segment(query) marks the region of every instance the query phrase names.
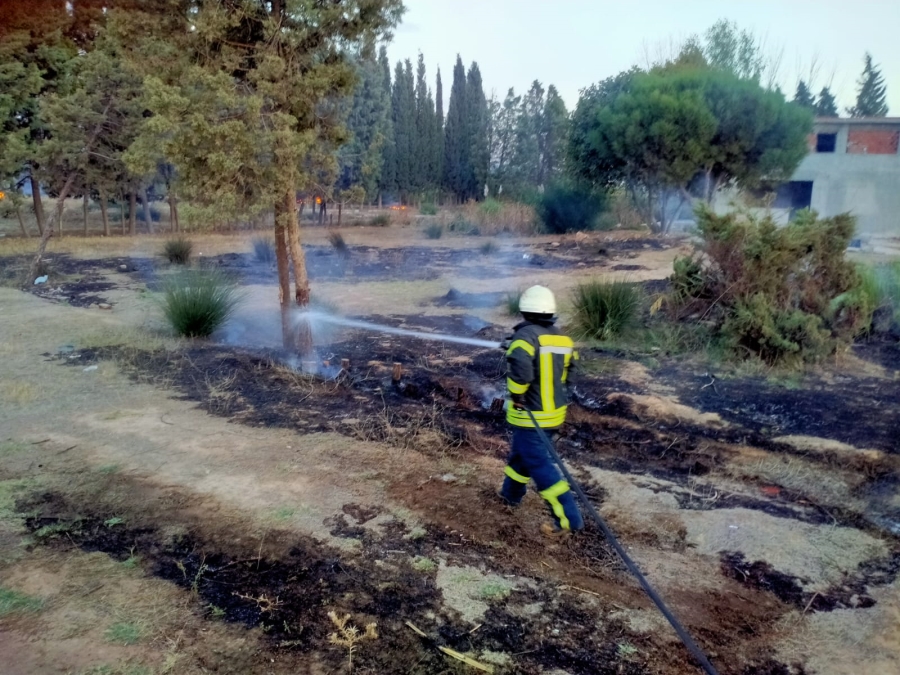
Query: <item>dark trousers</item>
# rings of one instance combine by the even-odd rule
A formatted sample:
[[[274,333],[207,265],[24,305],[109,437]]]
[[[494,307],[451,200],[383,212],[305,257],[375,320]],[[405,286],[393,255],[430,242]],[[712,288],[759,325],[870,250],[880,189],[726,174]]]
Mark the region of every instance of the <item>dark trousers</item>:
[[[537,431],[532,429],[513,427],[511,449],[505,472],[506,476],[500,495],[511,504],[519,504],[526,493],[528,481],[533,479],[541,496],[545,499],[556,524],[561,529],[579,530],[583,528],[583,520],[569,485],[561,476]]]

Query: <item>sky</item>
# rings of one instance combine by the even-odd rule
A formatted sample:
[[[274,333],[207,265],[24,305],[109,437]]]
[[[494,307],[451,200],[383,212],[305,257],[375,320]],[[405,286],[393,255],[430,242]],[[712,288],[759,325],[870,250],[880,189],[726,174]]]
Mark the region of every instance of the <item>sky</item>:
[[[819,65],[813,81],[814,92],[829,84],[842,112],[853,104],[866,50],[870,52],[885,78],[890,115],[900,117],[900,0],[681,0],[632,0],[628,2],[601,0],[405,0],[407,11],[388,50],[391,63],[423,53],[432,87],[437,65],[441,68],[446,108],[456,55],[460,54],[467,69],[473,60],[478,62],[488,98],[493,90],[501,100],[511,86],[522,94],[535,79],[557,87],[570,109],[576,104],[580,89],[636,65],[646,65],[648,53],[653,56],[695,33],[702,33],[721,17],[731,20],[765,40],[767,54],[781,55],[779,85],[792,99],[799,76],[807,80],[812,63]]]

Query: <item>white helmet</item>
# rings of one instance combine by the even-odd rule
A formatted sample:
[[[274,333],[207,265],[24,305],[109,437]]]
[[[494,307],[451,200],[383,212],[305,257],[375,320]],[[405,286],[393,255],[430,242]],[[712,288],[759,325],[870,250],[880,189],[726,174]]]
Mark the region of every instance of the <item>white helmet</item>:
[[[521,313],[528,313],[550,315],[556,315],[556,302],[551,290],[543,286],[537,285],[531,287],[524,291],[520,297],[519,304],[519,309]]]

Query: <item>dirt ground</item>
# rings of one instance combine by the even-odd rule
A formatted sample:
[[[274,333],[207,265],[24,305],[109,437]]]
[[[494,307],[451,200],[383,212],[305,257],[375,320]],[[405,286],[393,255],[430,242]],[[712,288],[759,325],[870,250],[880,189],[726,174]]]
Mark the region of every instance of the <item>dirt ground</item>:
[[[564,544],[548,542],[538,533],[544,506],[533,492],[516,511],[495,501],[507,445],[506,428],[490,404],[504,389],[503,357],[495,350],[315,326],[324,378],[300,374],[279,345],[274,269],[251,258],[248,237],[198,237],[202,257],[242,279],[246,301],[212,342],[181,342],[165,335],[153,294],[166,270],[151,238],[54,242],[47,284],[27,292],[0,287],[0,663],[12,674],[479,673],[437,649],[450,647],[498,674],[700,673],[665,621],[594,528]],[[900,357],[896,344],[866,344],[813,372],[789,377],[711,365],[697,358],[650,354],[639,362],[588,347],[558,448],[598,509],[655,586],[723,675],[892,675],[900,671]],[[497,239],[497,250],[483,255],[479,237],[426,241],[415,230],[356,228],[343,232],[351,254],[339,256],[315,230],[306,245],[315,301],[342,313],[399,327],[496,340],[512,323],[503,308],[506,293],[540,281],[562,297],[583,277],[611,276],[645,282],[664,278],[683,242],[661,242],[636,233],[555,238]],[[27,263],[26,248],[1,242],[0,277],[10,285]],[[392,364],[402,363],[403,379],[392,382]]]

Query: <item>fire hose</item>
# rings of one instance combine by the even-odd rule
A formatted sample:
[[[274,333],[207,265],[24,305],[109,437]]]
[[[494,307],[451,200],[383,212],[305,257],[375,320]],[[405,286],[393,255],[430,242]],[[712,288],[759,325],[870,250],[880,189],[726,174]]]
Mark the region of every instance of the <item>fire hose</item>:
[[[523,408],[528,414],[538,434],[553,459],[561,470],[565,478],[601,531],[631,573],[667,620],[690,653],[699,663],[707,675],[719,675],[703,652],[665,603],[621,545],[613,533],[588,499],[579,484],[574,480],[546,433],[538,424],[532,411],[527,408]]]

